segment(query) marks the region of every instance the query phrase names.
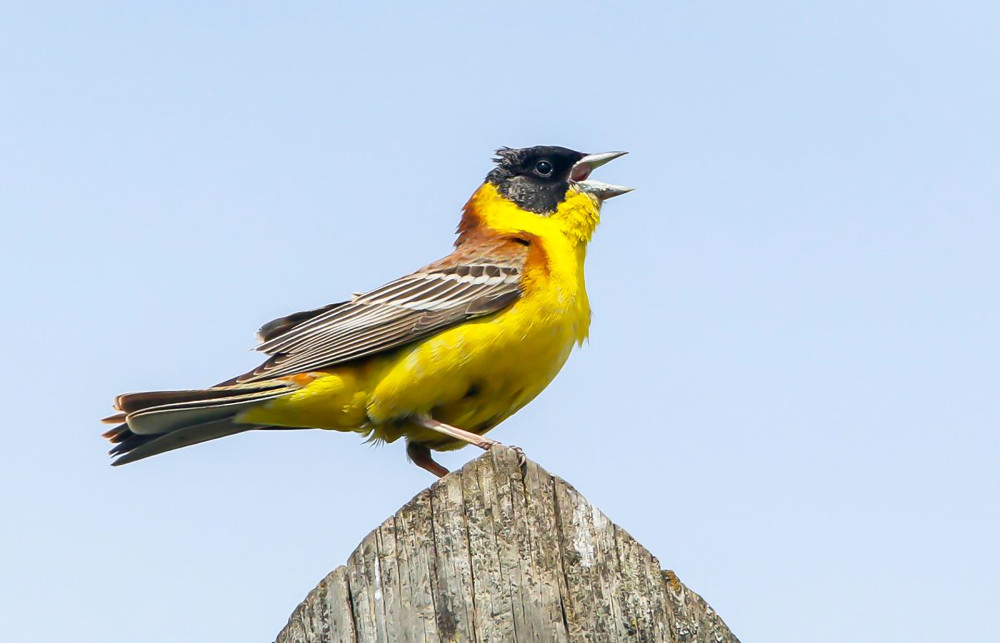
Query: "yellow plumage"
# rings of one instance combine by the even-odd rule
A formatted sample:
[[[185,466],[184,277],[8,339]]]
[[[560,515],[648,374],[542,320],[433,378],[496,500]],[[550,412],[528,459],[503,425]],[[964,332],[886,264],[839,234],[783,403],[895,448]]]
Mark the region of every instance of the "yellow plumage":
[[[465,206],[454,253],[435,263],[348,301],[274,320],[261,328],[259,349],[271,357],[255,370],[208,389],[127,394],[116,398],[118,414],[106,420],[119,425],[105,433],[120,464],[246,430],[289,427],[358,432],[385,443],[406,437],[408,454],[415,463],[441,476],[447,471],[430,458],[430,450],[455,449],[469,442],[485,448],[493,442],[480,436],[533,400],[561,370],[573,347],[587,337],[591,312],[583,278],[587,246],[599,222],[602,201],[630,190],[587,180],[591,170],[624,153],[587,155],[557,146],[498,150],[497,165]]]

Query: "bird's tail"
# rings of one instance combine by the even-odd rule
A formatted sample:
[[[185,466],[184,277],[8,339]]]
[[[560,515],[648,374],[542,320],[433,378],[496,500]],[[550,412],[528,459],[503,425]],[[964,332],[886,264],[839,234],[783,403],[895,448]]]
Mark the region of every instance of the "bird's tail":
[[[116,466],[129,463],[171,450],[262,427],[257,425],[236,423],[235,419],[238,414],[261,403],[290,394],[300,387],[291,382],[280,379],[195,390],[148,392],[121,395],[116,399],[115,408],[120,412],[102,421],[118,425],[102,435],[116,445],[110,450],[110,455],[118,457],[111,463]]]

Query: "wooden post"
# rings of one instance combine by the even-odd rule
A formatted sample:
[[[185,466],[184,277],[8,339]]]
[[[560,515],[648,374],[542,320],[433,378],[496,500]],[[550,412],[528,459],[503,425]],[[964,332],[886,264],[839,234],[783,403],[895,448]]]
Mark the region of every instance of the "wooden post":
[[[522,471],[515,450],[497,447],[424,490],[363,540],[346,564],[329,573],[295,610],[276,643],[398,641],[642,641],[739,643],[718,615],[699,596],[685,587],[671,571],[661,571],[658,560],[565,482],[529,460]]]

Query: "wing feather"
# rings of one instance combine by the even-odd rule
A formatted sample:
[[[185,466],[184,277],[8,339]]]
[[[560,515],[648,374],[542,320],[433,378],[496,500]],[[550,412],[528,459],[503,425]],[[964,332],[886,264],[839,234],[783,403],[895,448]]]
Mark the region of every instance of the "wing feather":
[[[348,301],[278,319],[266,324],[258,334],[261,340],[256,349],[272,357],[252,372],[236,378],[232,382],[260,381],[324,368],[397,348],[469,319],[494,313],[510,305],[520,296],[522,274],[528,251],[524,246],[499,240],[474,248],[460,248],[447,258]]]

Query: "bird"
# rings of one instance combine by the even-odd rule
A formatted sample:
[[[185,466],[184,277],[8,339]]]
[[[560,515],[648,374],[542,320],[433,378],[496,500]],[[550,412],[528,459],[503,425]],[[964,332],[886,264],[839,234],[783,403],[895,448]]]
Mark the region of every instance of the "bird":
[[[449,473],[430,453],[457,449],[470,444],[486,450],[499,443],[482,435],[532,401],[556,377],[574,347],[588,338],[591,312],[583,275],[587,247],[599,222],[603,202],[634,189],[589,179],[592,171],[627,152],[588,154],[557,146],[497,149],[492,168],[463,208],[452,253],[445,257],[369,292],[355,293],[344,301],[274,319],[259,328],[257,349],[269,357],[257,368],[214,386],[200,389],[130,393],[116,396],[113,415],[102,421],[116,425],[102,435],[111,442],[115,467],[179,448],[251,430],[314,428],[359,433],[371,441],[389,443],[405,437],[408,460],[439,477]]]

